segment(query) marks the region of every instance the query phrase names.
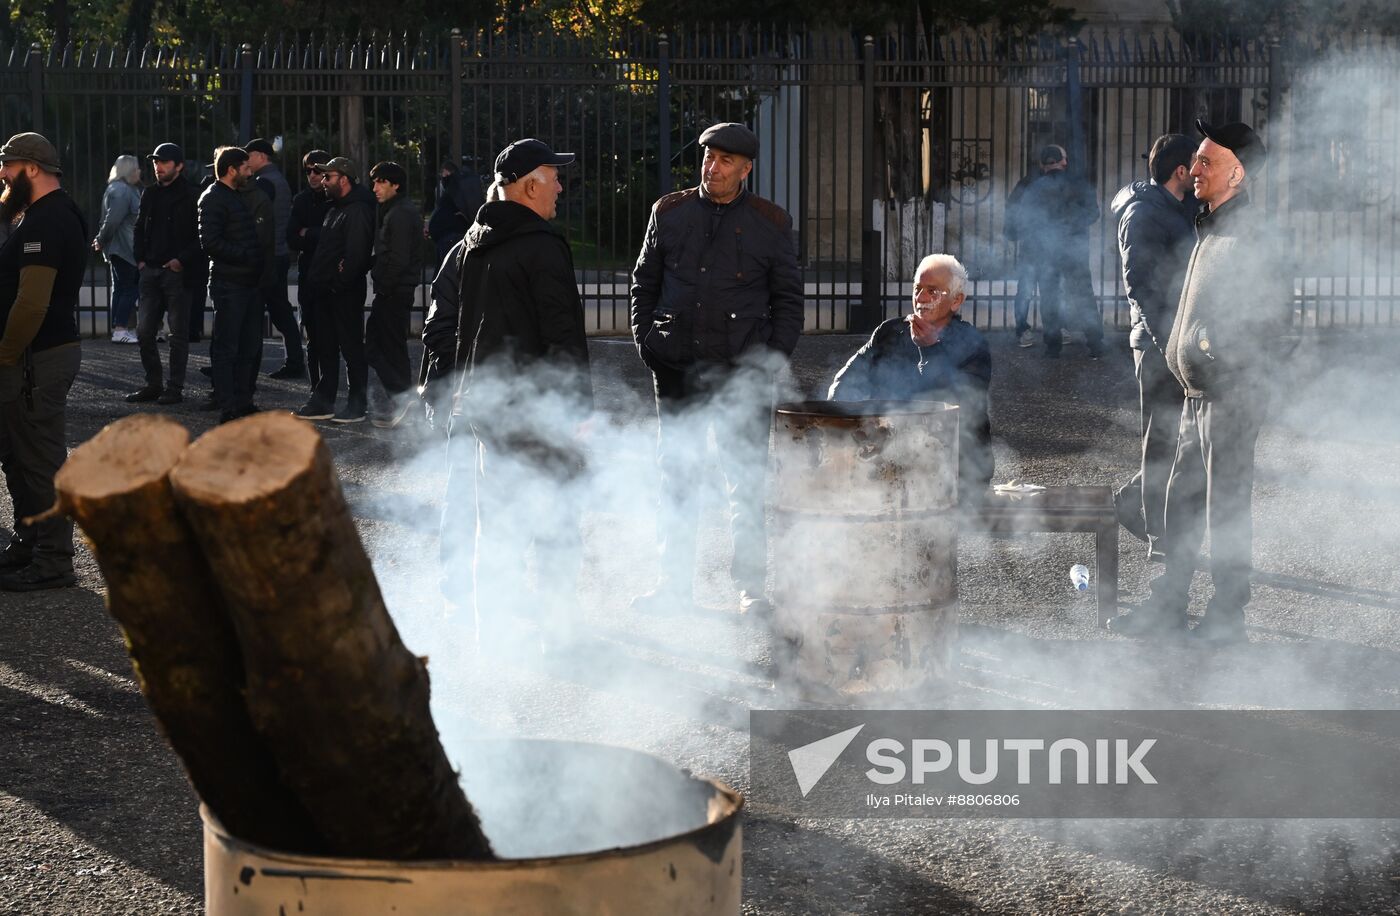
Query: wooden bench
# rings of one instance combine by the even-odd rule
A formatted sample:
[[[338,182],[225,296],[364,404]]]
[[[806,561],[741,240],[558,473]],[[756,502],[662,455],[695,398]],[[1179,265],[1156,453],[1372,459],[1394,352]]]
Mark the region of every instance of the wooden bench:
[[[1055,486],[1027,494],[988,493],[981,514],[967,520],[966,530],[1001,535],[1032,532],[1091,532],[1095,534],[1095,582],[1097,590],[1099,625],[1105,628],[1109,619],[1116,615],[1118,574],[1118,525],[1111,488],[1104,486]]]

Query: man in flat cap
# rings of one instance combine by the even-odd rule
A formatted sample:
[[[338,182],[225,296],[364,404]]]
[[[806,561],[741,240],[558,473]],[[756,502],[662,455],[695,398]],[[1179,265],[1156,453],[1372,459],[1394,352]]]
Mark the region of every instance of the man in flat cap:
[[[657,462],[662,494],[657,534],[661,569],[657,588],[633,600],[633,609],[656,614],[692,606],[698,509],[696,475],[704,463],[709,429],[713,430],[729,499],[733,553],[730,569],[742,612],[767,612],[764,495],[774,376],[795,348],[804,323],[803,289],[789,213],[744,188],[758,150],[758,137],[742,124],[724,123],[712,126],[699,137],[704,151],[700,186],[664,196],[654,204],[631,286],[631,328],[641,359],[653,373],[659,422]]]
[[[573,153],[556,153],[542,141],[530,137],[510,144],[496,157],[494,188],[461,242],[454,247],[434,283],[433,319],[456,312],[455,356],[458,362],[460,415],[451,418],[449,453],[459,458],[450,469],[442,531],[443,589],[447,600],[460,606],[474,601],[478,636],[489,643],[503,635],[514,619],[539,617],[547,639],[567,628],[581,556],[578,496],[563,489],[582,467],[575,440],[584,434],[593,403],[584,317],[569,243],[552,224],[562,190],[558,170],[574,161]],[[542,591],[533,597],[525,589],[525,556],[533,544]],[[468,563],[472,572],[469,585],[462,574]],[[475,482],[474,513],[470,487]]]
[[[1252,490],[1255,446],[1269,394],[1269,378],[1286,356],[1286,339],[1293,311],[1293,284],[1288,241],[1251,202],[1249,187],[1265,163],[1266,148],[1251,128],[1239,122],[1215,127],[1198,120],[1196,126],[1205,137],[1196,151],[1190,173],[1196,198],[1204,205],[1195,222],[1197,240],[1188,265],[1178,309],[1166,347],[1167,366],[1185,391],[1176,454],[1167,490],[1164,527],[1165,572],[1153,581],[1151,597],[1139,610],[1111,621],[1113,632],[1142,637],[1174,636],[1185,632],[1190,586],[1198,551],[1209,529],[1213,594],[1193,635],[1206,642],[1229,643],[1246,641],[1244,609],[1251,596],[1252,552]]]
[[[13,135],[0,149],[0,222],[8,225],[21,220],[0,248],[0,457],[14,512],[10,542],[0,554],[0,588],[15,592],[73,586],[73,523],[60,513],[32,523],[24,520],[45,513],[55,503],[53,477],[66,457],[66,400],[82,361],[76,313],[88,252],[88,230],[83,215],[60,185],[61,168],[57,152],[48,140],[35,132]]]
[[[289,300],[287,284],[290,264],[290,251],[286,236],[290,218],[293,197],[290,185],[275,159],[276,153],[273,143],[265,138],[257,138],[245,145],[256,184],[271,201],[275,225],[275,261],[270,284],[262,291],[269,319],[284,341],[285,364],[268,375],[275,379],[299,379],[306,377],[306,361],[301,332],[295,312]]]
[[[129,402],[155,401],[165,406],[182,402],[188,354],[191,289],[204,272],[199,269],[204,255],[200,246],[197,224],[198,189],[183,175],[185,164],[184,152],[176,143],[162,142],[150,153],[156,182],[141,195],[133,246],[140,277],[140,315],[138,339],[145,378],[144,387],[126,396]],[[157,340],[163,323],[169,321],[170,362],[168,379],[164,378]]]

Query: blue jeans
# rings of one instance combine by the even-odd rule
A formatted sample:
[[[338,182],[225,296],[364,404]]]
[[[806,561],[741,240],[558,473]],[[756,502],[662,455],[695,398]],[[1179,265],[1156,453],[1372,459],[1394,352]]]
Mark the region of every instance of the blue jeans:
[[[111,301],[111,328],[128,328],[131,314],[136,305],[139,293],[139,275],[136,266],[117,256],[108,256],[112,284]]]

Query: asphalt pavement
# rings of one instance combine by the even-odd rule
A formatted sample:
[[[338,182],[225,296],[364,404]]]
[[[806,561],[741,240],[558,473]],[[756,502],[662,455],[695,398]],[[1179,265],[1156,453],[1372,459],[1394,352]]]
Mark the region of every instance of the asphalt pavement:
[[[1277,412],[1259,440],[1255,494],[1256,589],[1248,614],[1250,645],[1220,650],[1130,642],[1097,628],[1093,591],[1074,592],[1067,571],[1094,558],[1091,534],[965,535],[958,550],[961,631],[952,683],[927,702],[961,709],[1391,709],[1400,697],[1400,334],[1384,329],[1311,331],[1289,365],[1277,369]],[[489,659],[472,650],[463,614],[438,601],[435,581],[436,527],[444,476],[439,450],[422,430],[321,424],[392,613],[408,646],[431,660],[435,715],[447,747],[475,735],[521,735],[625,744],[748,789],[748,710],[790,705],[774,685],[771,641],[761,624],[734,613],[719,485],[696,483],[706,500],[697,611],[663,619],[631,614],[626,600],[651,584],[654,482],[647,453],[609,451],[628,436],[600,437],[594,460],[610,467],[629,495],[585,514],[585,572],[578,588],[577,654]],[[745,819],[745,914],[930,913],[1400,913],[1400,824],[1394,821],[862,819],[800,818],[755,802]],[[196,801],[136,688],[119,632],[103,608],[104,585],[90,553],[80,548],[78,588],[0,597],[0,913],[193,913],[202,911],[201,832]],[[1129,478],[1136,459],[1137,392],[1125,337],[1111,334],[1109,355],[1094,361],[1075,343],[1056,361],[994,332],[993,418],[998,481],[1117,485]],[[121,396],[141,383],[136,348],[89,340],[68,415],[71,446],[135,410],[166,410],[199,435],[214,419],[196,409],[207,348],[195,345],[187,401],[173,408],[127,405]],[[625,341],[591,341],[598,404],[616,429],[645,430],[652,419],[648,377]],[[820,393],[859,338],[815,335],[803,338],[792,364],[789,395]],[[1119,604],[1129,610],[1143,599],[1150,570],[1138,541],[1122,533]],[[293,409],[305,399],[301,384],[260,380],[258,402],[263,409]],[[264,370],[280,366],[280,343],[267,343]],[[1198,573],[1193,612],[1201,613],[1209,588]]]

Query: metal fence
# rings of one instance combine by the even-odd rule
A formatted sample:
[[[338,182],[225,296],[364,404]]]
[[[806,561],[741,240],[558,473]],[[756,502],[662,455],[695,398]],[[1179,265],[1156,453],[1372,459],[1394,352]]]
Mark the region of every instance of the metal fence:
[[[1299,311],[1304,323],[1395,323],[1399,56],[1391,41],[1235,40],[1188,44],[1173,34],[1085,34],[1076,39],[970,32],[870,38],[845,32],[715,25],[664,35],[639,29],[608,38],[471,29],[433,38],[235,42],[211,39],[174,47],[0,47],[0,112],[5,130],[41,129],[60,147],[66,183],[95,226],[108,167],[121,153],[147,154],[161,140],[180,141],[199,170],[218,145],[261,136],[278,138],[284,169],[295,183],[300,153],[319,146],[367,165],[392,158],[407,167],[411,193],[431,210],[439,163],[452,159],[484,175],[497,151],[512,139],[534,135],[580,156],[566,174],[559,221],[573,242],[591,329],[608,333],[626,328],[627,278],[655,197],[696,182],[701,130],[719,120],[745,121],[762,139],[751,187],[792,212],[807,286],[808,331],[866,327],[903,309],[912,267],[924,253],[945,249],[963,259],[975,282],[966,315],[984,328],[1006,326],[1015,289],[1015,250],[1002,233],[1007,194],[1045,143],[1061,143],[1097,189],[1105,214],[1092,231],[1093,273],[1100,308],[1108,322],[1126,323],[1109,200],[1120,187],[1147,174],[1141,155],[1161,132],[1193,133],[1193,119],[1250,121],[1266,136],[1272,159],[1257,188],[1269,217],[1293,229]],[[100,334],[107,322],[106,270],[95,258],[83,317],[85,330]]]

